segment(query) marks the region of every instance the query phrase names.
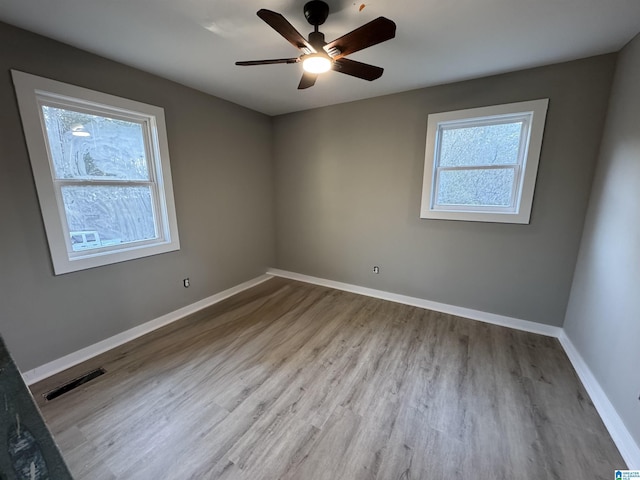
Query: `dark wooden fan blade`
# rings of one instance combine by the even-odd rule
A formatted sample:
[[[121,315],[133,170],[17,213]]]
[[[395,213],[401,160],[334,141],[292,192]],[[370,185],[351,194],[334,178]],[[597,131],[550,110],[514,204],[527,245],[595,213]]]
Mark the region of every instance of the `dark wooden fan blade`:
[[[324,46],[325,51],[335,59],[339,59],[352,53],[383,42],[395,37],[396,26],[394,22],[384,17],[380,17],[358,28],[331,42]]]
[[[316,53],[316,51],[311,45],[281,14],[266,9],[262,9],[257,12],[258,16],[275,30],[294,46],[306,53]]]
[[[235,62],[235,65],[242,66],[266,65],[273,64],[285,64],[298,63],[300,58],[287,58],[285,59],[269,59],[263,60],[245,61],[241,61]]]
[[[307,73],[309,72],[304,72],[299,84],[298,89],[305,89],[310,87],[314,85],[318,76],[317,74]]]
[[[370,81],[372,81],[378,78],[382,75],[384,70],[383,68],[363,63],[344,58],[336,60],[333,65],[333,70],[342,73]]]

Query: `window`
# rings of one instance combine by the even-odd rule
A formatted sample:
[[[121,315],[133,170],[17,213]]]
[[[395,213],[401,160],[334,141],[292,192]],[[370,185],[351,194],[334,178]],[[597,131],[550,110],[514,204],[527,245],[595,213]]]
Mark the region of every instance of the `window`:
[[[180,249],[172,187],[164,113],[161,108],[101,93],[12,70],[15,88],[55,273],[61,274]]]
[[[428,115],[428,121],[421,218],[512,223],[529,223],[547,108],[549,99],[531,101]]]

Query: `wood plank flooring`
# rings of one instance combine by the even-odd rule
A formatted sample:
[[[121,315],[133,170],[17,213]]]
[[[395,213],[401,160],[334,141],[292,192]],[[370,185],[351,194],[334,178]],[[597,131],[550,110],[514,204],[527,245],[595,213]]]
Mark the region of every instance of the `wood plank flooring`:
[[[624,463],[557,340],[381,300],[307,284],[275,278],[205,310],[102,355],[33,386],[33,392],[75,478],[97,480],[201,479],[404,480],[429,479],[609,479]],[[42,393],[100,365],[108,373],[50,402],[43,401]]]

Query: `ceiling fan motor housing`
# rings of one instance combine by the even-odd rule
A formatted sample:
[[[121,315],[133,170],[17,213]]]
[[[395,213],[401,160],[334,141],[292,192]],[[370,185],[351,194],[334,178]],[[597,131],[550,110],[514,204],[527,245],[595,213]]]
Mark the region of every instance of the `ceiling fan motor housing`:
[[[324,45],[326,45],[324,33],[317,31],[309,33],[309,42],[317,51],[321,51]]]
[[[316,26],[322,25],[326,20],[329,14],[329,8],[328,4],[323,1],[319,0],[313,0],[306,3],[304,7],[304,14],[307,20],[311,25]]]

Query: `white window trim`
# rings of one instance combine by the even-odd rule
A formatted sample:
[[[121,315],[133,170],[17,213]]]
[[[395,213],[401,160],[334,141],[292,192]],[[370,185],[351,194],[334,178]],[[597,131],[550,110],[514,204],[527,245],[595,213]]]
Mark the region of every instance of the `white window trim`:
[[[55,274],[57,275],[174,251],[180,248],[164,113],[162,108],[17,71],[11,70],[43,219]],[[141,242],[114,247],[73,252],[67,231],[64,207],[54,185],[53,167],[50,163],[47,147],[46,130],[42,120],[41,107],[43,98],[47,99],[46,104],[52,105],[57,99],[64,108],[65,102],[81,102],[89,108],[88,112],[96,114],[103,110],[107,115],[143,119],[147,122],[151,136],[149,151],[153,158],[149,163],[154,167],[151,175],[158,187],[154,205],[161,230],[159,239],[153,243]]]
[[[531,211],[548,104],[548,98],[530,101],[432,114],[428,116],[421,212],[421,218],[451,220],[508,223],[529,224]],[[516,172],[516,180],[520,186],[514,190],[516,197],[512,207],[436,206],[434,201],[437,193],[437,175],[436,150],[439,146],[438,133],[443,126],[452,125],[461,125],[466,122],[474,124],[503,120],[509,117],[530,119],[529,136],[521,138],[522,164]]]

